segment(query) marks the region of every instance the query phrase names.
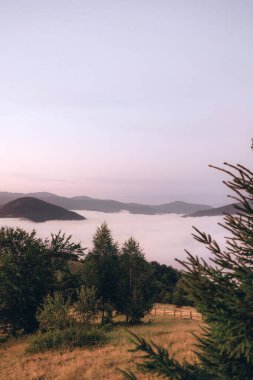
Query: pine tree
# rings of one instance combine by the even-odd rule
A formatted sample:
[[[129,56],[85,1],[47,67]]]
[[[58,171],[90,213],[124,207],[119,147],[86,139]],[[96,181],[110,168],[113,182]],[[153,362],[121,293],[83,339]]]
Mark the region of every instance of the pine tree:
[[[198,310],[203,314],[207,327],[199,341],[200,352],[198,365],[185,364],[181,365],[164,349],[135,336],[136,351],[143,351],[146,359],[137,367],[143,371],[151,372],[169,379],[191,380],[253,380],[253,207],[253,172],[241,165],[235,166],[225,163],[225,168],[216,168],[229,175],[229,180],[223,182],[234,193],[230,196],[235,200],[237,213],[232,215],[228,214],[224,215],[224,222],[220,225],[225,228],[227,235],[225,249],[221,249],[219,245],[210,235],[195,229],[194,238],[206,246],[211,253],[210,263],[196,257],[189,253],[186,261],[181,263],[184,267],[184,281],[190,290],[192,299]],[[137,379],[133,373],[129,372],[124,375],[129,379]]]
[[[117,298],[118,289],[117,289],[119,274],[119,253],[118,244],[113,240],[111,232],[106,223],[103,223],[97,230],[93,239],[93,248],[88,254],[84,262],[83,281],[87,287],[94,286],[97,291],[98,298],[101,298],[102,312],[104,312],[107,304],[115,305]],[[103,320],[103,314],[102,316],[102,322]]]
[[[137,241],[132,236],[124,243],[120,257],[120,275],[118,299],[117,306],[117,310],[126,315],[126,322],[130,321],[131,322],[138,323],[152,307],[153,303],[153,292],[151,281],[152,283],[152,274],[150,266],[146,260],[144,254]]]

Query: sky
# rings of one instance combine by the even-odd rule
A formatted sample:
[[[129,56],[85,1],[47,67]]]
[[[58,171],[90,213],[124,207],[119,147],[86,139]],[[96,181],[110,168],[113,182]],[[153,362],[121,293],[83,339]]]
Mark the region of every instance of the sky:
[[[250,148],[253,131],[253,2],[249,0],[144,0],[110,0],[106,1],[88,0],[0,0],[0,191],[22,192],[47,191],[67,196],[83,195],[124,201],[156,204],[178,200],[219,205],[230,202],[226,197],[228,191],[222,184],[225,175],[207,167],[210,163],[220,166],[225,161],[252,166],[253,152]]]

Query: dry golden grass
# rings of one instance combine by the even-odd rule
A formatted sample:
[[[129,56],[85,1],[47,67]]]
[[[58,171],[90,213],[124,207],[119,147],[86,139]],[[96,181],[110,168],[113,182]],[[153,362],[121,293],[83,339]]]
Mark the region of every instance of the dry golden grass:
[[[76,349],[72,351],[58,352],[50,352],[38,354],[29,354],[25,353],[28,343],[26,339],[11,342],[0,346],[0,380],[47,380],[51,379],[62,380],[97,380],[106,379],[115,380],[122,379],[122,375],[117,371],[117,367],[124,369],[132,367],[134,354],[127,351],[133,346],[129,340],[129,334],[125,327],[119,326],[110,333],[110,340],[108,344],[102,347],[91,350],[83,349]],[[171,318],[158,312],[156,316],[152,315],[146,317],[144,324],[128,328],[136,334],[168,347],[168,344],[172,344],[172,350],[176,353],[176,357],[180,362],[187,361],[194,362],[196,358],[193,352],[195,340],[191,333],[199,335],[201,331],[202,322],[188,319]],[[137,375],[140,380],[155,379],[155,377],[144,375]],[[158,310],[164,310],[164,306],[158,306]]]

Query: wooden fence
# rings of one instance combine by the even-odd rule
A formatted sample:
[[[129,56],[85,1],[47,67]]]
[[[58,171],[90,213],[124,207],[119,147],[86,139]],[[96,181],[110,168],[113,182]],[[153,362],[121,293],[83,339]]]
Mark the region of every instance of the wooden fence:
[[[203,320],[203,316],[195,310],[191,308],[181,307],[183,308],[168,308],[154,307],[150,313],[151,315],[156,316],[163,316],[161,315],[171,318],[190,319],[197,320]]]

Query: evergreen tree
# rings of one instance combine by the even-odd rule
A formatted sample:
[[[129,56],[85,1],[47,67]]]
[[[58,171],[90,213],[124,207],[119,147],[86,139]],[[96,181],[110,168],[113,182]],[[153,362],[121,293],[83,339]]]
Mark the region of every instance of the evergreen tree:
[[[154,289],[154,302],[161,303],[173,303],[173,293],[175,289],[177,283],[180,277],[180,272],[176,269],[171,266],[168,266],[164,264],[161,264],[155,261],[151,261],[150,264],[151,267],[153,280],[152,281],[152,285]]]
[[[120,257],[120,272],[119,295],[118,299],[117,310],[126,315],[126,321],[139,322],[144,316],[153,306],[153,301],[152,276],[151,269],[138,243],[135,239],[131,237],[124,243]]]
[[[117,299],[119,271],[119,255],[118,244],[114,242],[111,232],[106,223],[103,223],[97,230],[93,239],[93,248],[87,255],[84,261],[83,280],[83,284],[89,287],[94,286],[97,292],[97,296],[101,299],[102,309],[103,314],[102,317],[102,323],[105,308],[107,303],[114,305],[116,304]]]
[[[210,235],[195,229],[194,238],[208,248],[212,255],[210,264],[188,252],[188,260],[182,263],[185,269],[183,278],[190,290],[192,299],[197,308],[203,315],[208,326],[203,336],[199,340],[200,352],[199,357],[200,361],[199,365],[180,364],[174,359],[172,354],[154,344],[149,344],[139,337],[135,337],[136,349],[145,352],[145,361],[138,366],[144,371],[155,373],[169,379],[194,380],[198,379],[227,380],[252,380],[253,376],[253,207],[253,173],[248,169],[240,165],[225,164],[226,168],[221,170],[229,175],[229,180],[224,182],[233,193],[232,197],[236,202],[237,213],[233,215],[225,214],[223,226],[227,233],[225,249],[221,249],[219,245]],[[135,375],[129,372],[124,375],[129,379],[136,379]]]
[[[191,297],[189,293],[188,287],[185,282],[184,279],[185,278],[180,278],[177,283],[174,289],[172,296],[172,303],[176,305],[177,307],[186,306],[192,306],[193,304],[192,300],[191,302]]]

